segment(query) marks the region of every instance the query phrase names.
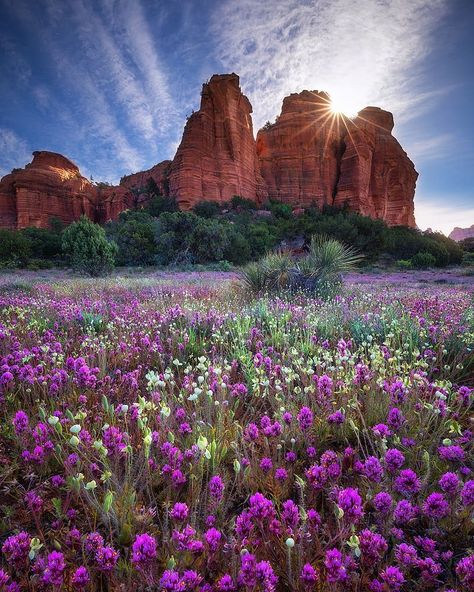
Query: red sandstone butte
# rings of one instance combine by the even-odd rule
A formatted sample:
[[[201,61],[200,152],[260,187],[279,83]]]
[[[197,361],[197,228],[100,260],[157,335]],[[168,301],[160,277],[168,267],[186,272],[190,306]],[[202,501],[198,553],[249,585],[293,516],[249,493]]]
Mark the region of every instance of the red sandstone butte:
[[[340,165],[340,173],[335,194],[334,205],[338,206],[347,203],[350,208],[364,215],[384,220],[388,225],[402,225],[415,227],[414,208],[414,197],[416,182],[418,175],[411,160],[391,133],[394,125],[392,114],[377,107],[367,107],[358,113],[357,117],[352,120],[346,120],[347,124],[344,128],[343,139],[344,148]]]
[[[376,107],[366,107],[353,120],[331,112],[329,95],[319,91],[303,91],[284,98],[281,113],[275,123],[264,126],[254,139],[250,103],[240,88],[237,74],[213,75],[202,89],[200,109],[189,117],[177,153],[172,161],[164,161],[147,170],[123,177],[118,187],[91,183],[81,175],[77,166],[62,155],[44,151],[34,153],[33,161],[23,169],[16,169],[0,181],[0,227],[21,228],[28,226],[46,227],[54,215],[68,224],[84,214],[101,223],[114,219],[125,209],[141,205],[149,196],[143,190],[152,179],[162,194],[175,197],[181,209],[189,209],[202,200],[226,202],[236,195],[253,200],[260,206],[268,198],[288,203],[296,215],[312,204],[344,206],[392,225],[414,226],[414,193],[418,174],[409,158],[392,134],[393,114]]]
[[[117,217],[120,212],[128,207],[128,190],[122,187],[96,186],[82,176],[77,166],[71,161],[60,154],[46,151],[35,151],[33,155],[33,161],[22,169],[16,169],[4,177],[0,182],[0,226],[19,229],[32,226],[47,227],[51,217],[57,217],[67,224],[76,220],[83,214],[98,222],[103,222]]]
[[[393,126],[393,115],[376,107],[366,107],[353,120],[331,112],[329,95],[319,91],[305,91],[284,98],[281,114],[273,125],[266,126],[257,133],[257,148],[262,174],[267,185],[268,197],[288,203],[295,207],[304,207],[314,203],[320,207],[326,204],[341,206],[346,204],[352,209],[365,215],[385,220],[388,224],[415,226],[413,202],[417,175],[413,164],[391,133]]]
[[[338,178],[338,163],[340,159],[341,141],[340,120],[331,114],[329,94],[317,91],[304,91],[298,94],[292,94],[284,99],[280,116],[274,124],[265,126],[257,133],[257,149],[262,175],[267,185],[269,198],[287,203],[296,208],[306,207],[315,204],[319,206],[332,203]]]
[[[203,85],[200,109],[189,117],[185,127],[182,139],[172,163],[169,178],[169,194],[176,198],[181,209],[190,209],[200,201],[206,200],[220,202],[226,202],[236,195],[261,203],[266,196],[263,180],[260,174],[255,144],[251,114],[252,107],[247,97],[242,94],[239,84],[239,77],[235,74],[213,75],[209,82]]]

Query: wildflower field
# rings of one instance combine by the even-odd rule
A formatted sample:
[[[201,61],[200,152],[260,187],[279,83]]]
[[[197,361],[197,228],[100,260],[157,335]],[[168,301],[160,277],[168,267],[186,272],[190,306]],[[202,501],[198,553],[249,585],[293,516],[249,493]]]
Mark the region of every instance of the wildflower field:
[[[466,591],[474,589],[474,485],[473,464],[474,334],[473,283],[454,286],[352,281],[329,303],[305,296],[252,298],[242,292],[234,275],[218,274],[156,278],[61,279],[0,285],[0,590],[117,590],[182,592],[333,591]]]

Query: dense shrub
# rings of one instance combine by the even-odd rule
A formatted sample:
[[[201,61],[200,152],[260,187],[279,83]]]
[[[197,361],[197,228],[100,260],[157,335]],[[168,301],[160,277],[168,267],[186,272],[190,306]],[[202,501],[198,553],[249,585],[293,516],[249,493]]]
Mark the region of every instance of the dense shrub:
[[[193,208],[193,212],[197,215],[204,218],[213,218],[217,216],[221,212],[221,208],[220,204],[214,201],[201,201]]]
[[[61,255],[61,233],[53,230],[33,227],[29,227],[21,231],[24,237],[30,242],[31,248],[31,252],[36,259],[53,260],[59,258]]]
[[[114,266],[118,248],[115,243],[107,240],[104,229],[91,221],[86,217],[82,216],[79,221],[72,224],[64,231],[62,239],[62,250],[72,267],[77,270],[88,274],[92,276],[99,276],[111,271]]]
[[[25,265],[27,262],[31,253],[32,243],[26,236],[19,232],[5,229],[0,229],[0,266],[12,266]]]
[[[160,195],[154,195],[148,202],[145,207],[145,211],[150,215],[154,217],[158,217],[162,214],[166,212],[174,212],[178,211],[178,206],[175,199],[173,198]]]
[[[473,253],[474,251],[474,235],[473,237],[469,237],[460,241],[457,243],[459,247],[464,251],[462,252],[468,252]]]
[[[253,200],[249,199],[236,195],[234,195],[231,200],[231,205],[232,209],[237,210],[237,209],[244,210],[256,210],[257,208],[256,204]]]
[[[413,256],[410,261],[412,267],[416,269],[426,269],[435,266],[436,262],[435,256],[430,253],[426,252],[420,252]]]

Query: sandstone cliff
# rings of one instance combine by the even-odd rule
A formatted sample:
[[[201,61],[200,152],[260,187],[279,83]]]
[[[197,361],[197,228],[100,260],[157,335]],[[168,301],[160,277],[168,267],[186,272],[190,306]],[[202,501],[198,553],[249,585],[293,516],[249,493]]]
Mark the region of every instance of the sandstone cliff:
[[[200,201],[205,200],[225,202],[237,195],[260,202],[265,198],[266,194],[258,163],[251,116],[252,108],[248,98],[242,94],[239,84],[239,77],[235,74],[212,76],[209,82],[203,85],[200,109],[191,115],[185,127],[182,140],[171,166],[169,178],[169,194],[176,198],[181,208],[188,209]]]
[[[304,91],[284,99],[281,114],[275,123],[260,130],[257,135],[257,151],[263,176],[267,184],[269,197],[286,202],[296,207],[304,207],[314,203],[320,207],[325,204],[340,206],[346,204],[352,209],[368,216],[385,220],[389,224],[399,224],[415,226],[413,201],[417,174],[411,161],[391,133],[394,119],[390,113],[374,107],[367,107],[353,119],[331,112],[329,95],[318,91]]]
[[[331,112],[329,95],[317,90],[292,94],[284,99],[281,113],[274,124],[265,125],[254,140],[250,101],[242,94],[237,74],[214,75],[203,87],[200,109],[188,119],[181,142],[173,160],[164,161],[147,170],[123,177],[118,187],[92,184],[82,176],[77,166],[62,155],[44,151],[34,153],[33,161],[23,169],[16,169],[0,181],[0,227],[21,228],[28,226],[46,226],[53,215],[70,224],[83,214],[100,223],[116,218],[122,210],[142,204],[146,196],[140,191],[152,179],[163,194],[175,197],[181,209],[189,209],[202,200],[228,202],[235,194],[250,199],[260,205],[268,198],[288,203],[297,211],[312,204],[348,205],[351,209],[394,225],[415,226],[413,201],[417,176],[414,166],[392,134],[393,118],[390,113],[375,107],[364,108],[354,120]]]
[[[472,226],[467,228],[455,227],[451,232],[448,237],[458,242],[467,238],[469,238],[474,237],[474,223]]]
[[[45,151],[33,152],[33,161],[22,169],[16,169],[0,181],[0,226],[12,228],[23,228],[31,226],[47,227],[52,217],[57,217],[67,224],[76,220],[83,214],[99,222],[104,222],[115,217],[128,206],[128,191],[121,187],[98,187],[82,176],[77,166],[61,154]]]

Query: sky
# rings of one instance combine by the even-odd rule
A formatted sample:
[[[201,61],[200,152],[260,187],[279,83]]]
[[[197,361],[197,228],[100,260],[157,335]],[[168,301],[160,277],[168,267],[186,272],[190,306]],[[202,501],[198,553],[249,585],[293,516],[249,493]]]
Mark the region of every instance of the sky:
[[[77,163],[85,176],[116,184],[122,175],[149,168],[160,161],[174,156],[188,114],[199,108],[201,85],[214,73],[236,72],[253,106],[254,130],[278,116],[284,96],[304,89],[329,91],[338,108],[350,115],[370,104],[392,111],[395,119],[394,133],[420,172],[415,198],[415,215],[419,226],[449,233],[454,226],[467,227],[474,223],[474,36],[474,0],[0,0],[0,176],[31,161],[32,150],[49,150],[62,153]]]

